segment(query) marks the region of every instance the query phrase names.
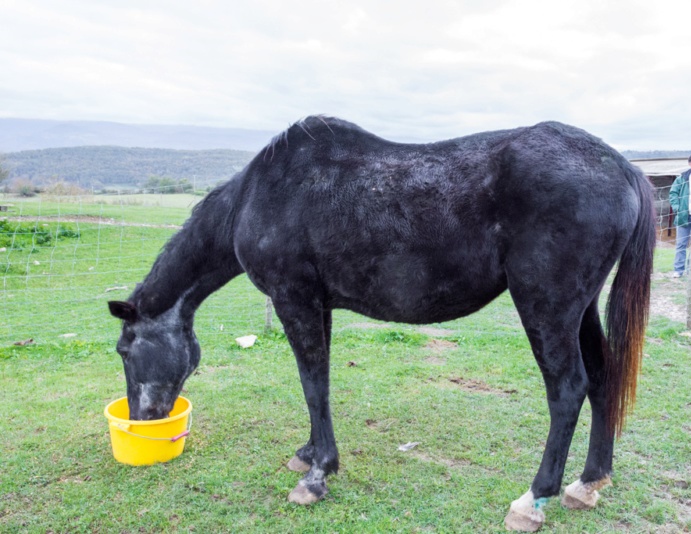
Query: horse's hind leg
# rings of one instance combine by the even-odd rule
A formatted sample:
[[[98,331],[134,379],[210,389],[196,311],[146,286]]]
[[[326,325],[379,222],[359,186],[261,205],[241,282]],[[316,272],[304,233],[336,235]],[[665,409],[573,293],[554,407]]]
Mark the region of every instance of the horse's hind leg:
[[[595,298],[584,314],[580,332],[580,341],[582,356],[589,382],[588,391],[588,398],[591,405],[592,417],[589,449],[585,468],[580,478],[566,488],[561,504],[572,509],[592,509],[599,498],[598,490],[610,484],[612,464],[614,437],[606,428],[606,388],[604,366],[604,359],[607,348],[606,341],[598,313],[597,298]]]
[[[297,450],[295,454],[287,464],[288,469],[297,472],[307,472],[310,470],[314,456],[314,438],[311,434],[308,441],[304,446]],[[332,313],[329,309],[323,312],[323,322],[325,343],[328,358],[330,349],[332,318]]]
[[[526,331],[535,357],[541,370],[546,388],[551,423],[544,453],[540,466],[529,491],[513,502],[504,523],[509,530],[536,531],[541,527],[545,519],[542,509],[548,498],[559,494],[569,448],[588,386],[586,372],[580,355],[579,332],[580,320],[589,300],[582,294],[545,281],[542,289],[536,276],[529,277],[509,276],[509,287]],[[525,280],[536,280],[537,286],[526,284]]]
[[[302,385],[310,416],[311,428],[310,439],[306,446],[298,451],[298,460],[306,465],[301,469],[295,469],[307,472],[289,496],[289,501],[298,504],[311,504],[323,498],[327,494],[326,478],[329,474],[338,471],[338,454],[332,424],[329,402],[329,360],[330,312],[322,310],[317,304],[304,304],[310,299],[301,298],[294,301],[274,299],[274,305],[296,358]],[[291,462],[294,468],[297,461],[293,459]]]

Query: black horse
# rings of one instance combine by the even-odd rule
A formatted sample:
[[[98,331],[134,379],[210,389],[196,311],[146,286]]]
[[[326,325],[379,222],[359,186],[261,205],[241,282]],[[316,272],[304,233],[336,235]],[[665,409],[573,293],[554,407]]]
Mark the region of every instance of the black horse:
[[[310,438],[289,463],[292,470],[307,471],[288,499],[301,505],[315,502],[327,494],[326,477],[339,468],[329,403],[329,359],[332,309],[344,308],[381,320],[419,324],[448,321],[477,311],[509,288],[544,379],[551,420],[544,456],[529,491],[512,503],[505,523],[511,529],[534,530],[543,524],[545,499],[559,494],[566,458],[581,407],[587,395],[592,408],[590,447],[581,478],[566,488],[563,504],[571,508],[593,508],[612,471],[613,442],[634,402],[648,308],[654,234],[651,187],[646,178],[617,152],[582,130],[554,122],[518,129],[486,133],[430,144],[399,144],[379,138],[350,123],[327,117],[308,117],[275,138],[242,172],[207,195],[178,233],[166,245],[147,277],[126,302],[109,302],[111,313],[124,321],[117,348],[124,362],[131,419],[166,418],[181,388],[200,361],[200,349],[193,330],[193,314],[205,298],[244,271],[261,292],[270,296],[295,355],[311,420]],[[598,313],[598,296],[616,262],[620,264],[609,295],[606,338]]]

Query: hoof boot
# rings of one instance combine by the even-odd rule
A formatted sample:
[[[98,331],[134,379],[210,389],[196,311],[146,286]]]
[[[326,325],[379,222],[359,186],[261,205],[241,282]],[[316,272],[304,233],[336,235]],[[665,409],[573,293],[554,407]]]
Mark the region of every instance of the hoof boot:
[[[322,499],[328,492],[325,485],[323,491],[317,493],[310,491],[306,485],[299,483],[287,498],[289,502],[300,505],[310,505],[315,503]]]
[[[587,483],[582,483],[580,479],[566,487],[561,503],[565,507],[574,510],[589,510],[595,508],[600,496],[598,490],[611,484],[611,478],[607,477],[599,481]]]
[[[533,509],[531,510],[517,510],[512,508],[509,512],[505,519],[505,525],[508,531],[536,532],[541,528],[545,520],[545,516],[542,511]]]
[[[545,515],[541,508],[547,499],[534,499],[532,491],[530,491],[511,503],[510,510],[505,519],[505,527],[511,531],[536,532],[541,528],[545,521]]]

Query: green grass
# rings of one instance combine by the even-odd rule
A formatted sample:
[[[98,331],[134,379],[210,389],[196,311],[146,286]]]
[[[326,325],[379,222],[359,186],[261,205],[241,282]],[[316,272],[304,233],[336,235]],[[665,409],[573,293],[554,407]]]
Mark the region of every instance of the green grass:
[[[139,195],[125,194],[123,195],[100,195],[80,197],[45,197],[41,196],[26,198],[15,197],[2,199],[3,203],[13,204],[11,210],[2,215],[32,219],[86,217],[102,219],[107,222],[113,221],[154,225],[181,225],[189,215],[190,210],[202,197],[189,194],[143,194]]]
[[[51,342],[66,334],[75,334],[86,340],[114,340],[120,326],[105,314],[107,300],[126,298],[146,275],[162,246],[176,229],[131,225],[106,225],[94,223],[58,222],[47,218],[48,222],[5,221],[0,227],[0,346],[30,338],[37,342]],[[202,334],[215,334],[235,324],[238,329],[262,327],[264,319],[264,296],[247,284],[238,284],[238,280],[209,298],[198,318],[197,330]],[[47,243],[38,243],[36,237],[46,233],[54,237]]]
[[[108,286],[139,281],[172,229],[79,224],[80,237],[58,240],[59,246],[33,253],[26,248],[0,254],[0,260],[28,271],[4,278],[5,289],[0,288],[0,331],[11,328],[0,348],[0,532],[501,532],[509,503],[527,490],[539,464],[549,424],[542,379],[509,297],[504,295],[478,314],[425,331],[412,326],[378,323],[348,312],[335,313],[332,355],[332,410],[341,459],[341,471],[329,479],[330,493],[322,503],[306,508],[291,505],[285,499],[300,477],[284,468],[287,461],[308,436],[308,416],[291,350],[281,332],[263,333],[263,297],[241,276],[201,306],[196,324],[203,350],[202,363],[183,393],[194,403],[192,430],[182,455],[169,463],[137,468],[118,464],[112,457],[103,407],[126,392],[122,367],[114,348],[119,323],[107,315],[105,301],[127,291],[103,292]],[[615,449],[614,487],[605,489],[598,508],[589,512],[567,511],[554,499],[546,506],[547,522],[542,532],[683,532],[691,529],[691,339],[683,334],[683,324],[654,315],[649,328],[637,407]],[[565,474],[565,484],[577,479],[587,451],[589,411],[586,403],[577,428]],[[239,349],[232,339],[251,332],[260,336],[252,349]],[[672,267],[669,252],[659,250],[655,271],[666,272]],[[48,276],[34,270],[34,258],[52,257]],[[35,337],[36,344],[13,347],[11,340]],[[399,444],[421,442],[414,450],[400,453]],[[657,280],[655,289],[670,291],[669,281]],[[77,332],[77,338],[58,338],[63,331]]]

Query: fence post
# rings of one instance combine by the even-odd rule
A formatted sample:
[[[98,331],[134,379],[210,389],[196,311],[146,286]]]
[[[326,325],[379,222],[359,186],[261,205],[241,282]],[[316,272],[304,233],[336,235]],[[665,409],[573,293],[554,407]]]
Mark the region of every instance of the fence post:
[[[265,332],[268,332],[272,330],[273,308],[271,298],[267,296],[266,298],[265,317]]]

